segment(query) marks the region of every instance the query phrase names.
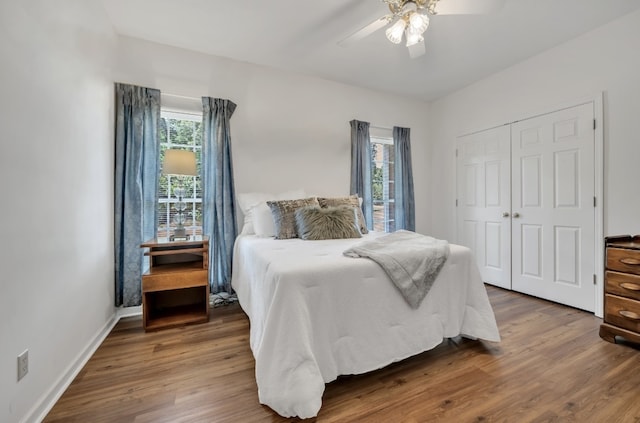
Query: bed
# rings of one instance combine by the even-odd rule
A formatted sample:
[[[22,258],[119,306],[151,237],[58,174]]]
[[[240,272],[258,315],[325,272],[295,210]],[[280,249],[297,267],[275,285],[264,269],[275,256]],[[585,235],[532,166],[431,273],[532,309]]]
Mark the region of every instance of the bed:
[[[500,338],[493,311],[472,254],[467,247],[450,244],[449,256],[419,308],[410,307],[379,265],[370,259],[345,257],[342,252],[359,242],[385,235],[371,232],[358,239],[336,239],[316,241],[266,238],[253,235],[239,235],[234,247],[232,285],[238,296],[240,305],[250,320],[250,344],[255,360],[255,371],[260,402],[286,417],[310,418],[317,415],[321,407],[325,384],[334,380],[340,375],[365,373],[436,347],[446,338],[463,336],[497,342]]]

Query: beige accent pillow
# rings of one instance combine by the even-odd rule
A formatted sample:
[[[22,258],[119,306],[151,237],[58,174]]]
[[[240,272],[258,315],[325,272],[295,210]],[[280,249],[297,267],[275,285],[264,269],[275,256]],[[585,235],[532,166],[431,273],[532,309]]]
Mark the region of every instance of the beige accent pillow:
[[[348,205],[356,208],[356,213],[358,221],[358,225],[361,233],[366,234],[369,232],[366,223],[360,204],[360,201],[357,195],[351,195],[347,197],[342,197],[326,198],[318,197],[318,202],[322,208],[335,207],[343,205]]]
[[[296,210],[302,207],[309,206],[320,206],[315,196],[310,198],[291,200],[267,201],[267,205],[270,207],[275,226],[275,235],[276,239],[284,239],[297,238],[298,235],[296,227],[295,214]]]
[[[348,205],[343,206],[322,208],[319,206],[309,206],[300,208],[295,212],[298,234],[301,239],[308,240],[342,239],[349,238],[360,238],[361,234],[357,224],[356,209]]]

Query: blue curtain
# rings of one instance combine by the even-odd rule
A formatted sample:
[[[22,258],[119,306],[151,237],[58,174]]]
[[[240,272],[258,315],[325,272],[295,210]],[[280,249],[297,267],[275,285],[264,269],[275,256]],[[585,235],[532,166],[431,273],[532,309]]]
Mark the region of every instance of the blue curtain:
[[[160,90],[115,83],[115,116],[116,120],[115,137],[115,297],[116,306],[136,306],[141,304],[141,277],[143,270],[143,251],[140,247],[141,243],[156,236],[157,208],[157,185],[159,170],[159,147],[157,135],[160,116]]]
[[[369,131],[370,123],[356,120],[350,121],[351,129],[351,171],[350,194],[356,194],[364,200],[362,206],[366,224],[369,230],[373,228],[373,206],[372,183],[372,152]]]
[[[414,191],[411,152],[410,133],[410,128],[393,127],[393,137],[395,153],[394,165],[395,215],[396,230],[403,229],[415,231],[415,212]]]
[[[236,107],[233,101],[203,97],[203,152],[202,157],[203,167],[203,234],[209,236],[210,240],[209,269],[211,293],[225,292],[231,293],[231,271],[233,248],[237,232],[231,142],[229,121]]]

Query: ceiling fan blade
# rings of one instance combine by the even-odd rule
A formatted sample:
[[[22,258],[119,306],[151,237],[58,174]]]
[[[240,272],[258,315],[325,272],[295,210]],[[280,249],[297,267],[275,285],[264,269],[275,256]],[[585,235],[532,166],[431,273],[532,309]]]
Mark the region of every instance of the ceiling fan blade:
[[[506,0],[439,0],[435,8],[436,15],[459,14],[488,14],[496,12],[504,6]]]
[[[391,15],[387,15],[379,18],[362,28],[353,33],[342,40],[338,41],[338,45],[345,47],[347,47],[360,40],[366,37],[379,29],[385,26],[392,20],[393,16]]]
[[[409,54],[412,59],[414,59],[423,55],[426,53],[425,41],[423,40],[410,46],[408,46]]]

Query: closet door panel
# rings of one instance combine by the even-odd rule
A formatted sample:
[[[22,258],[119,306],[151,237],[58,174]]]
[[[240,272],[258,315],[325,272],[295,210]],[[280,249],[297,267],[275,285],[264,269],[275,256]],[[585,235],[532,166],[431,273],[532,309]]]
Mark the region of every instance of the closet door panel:
[[[593,127],[593,103],[582,105],[511,124],[512,152],[512,176],[513,180],[512,201],[513,218],[512,223],[512,286],[514,290],[590,311],[595,309],[595,288],[593,284],[595,212],[593,203],[594,191],[594,159],[595,137]]]
[[[474,254],[483,279],[487,283],[509,289],[511,288],[511,260],[510,189],[510,133],[508,127],[500,127],[458,138],[457,151],[457,205],[457,242],[470,248]]]

